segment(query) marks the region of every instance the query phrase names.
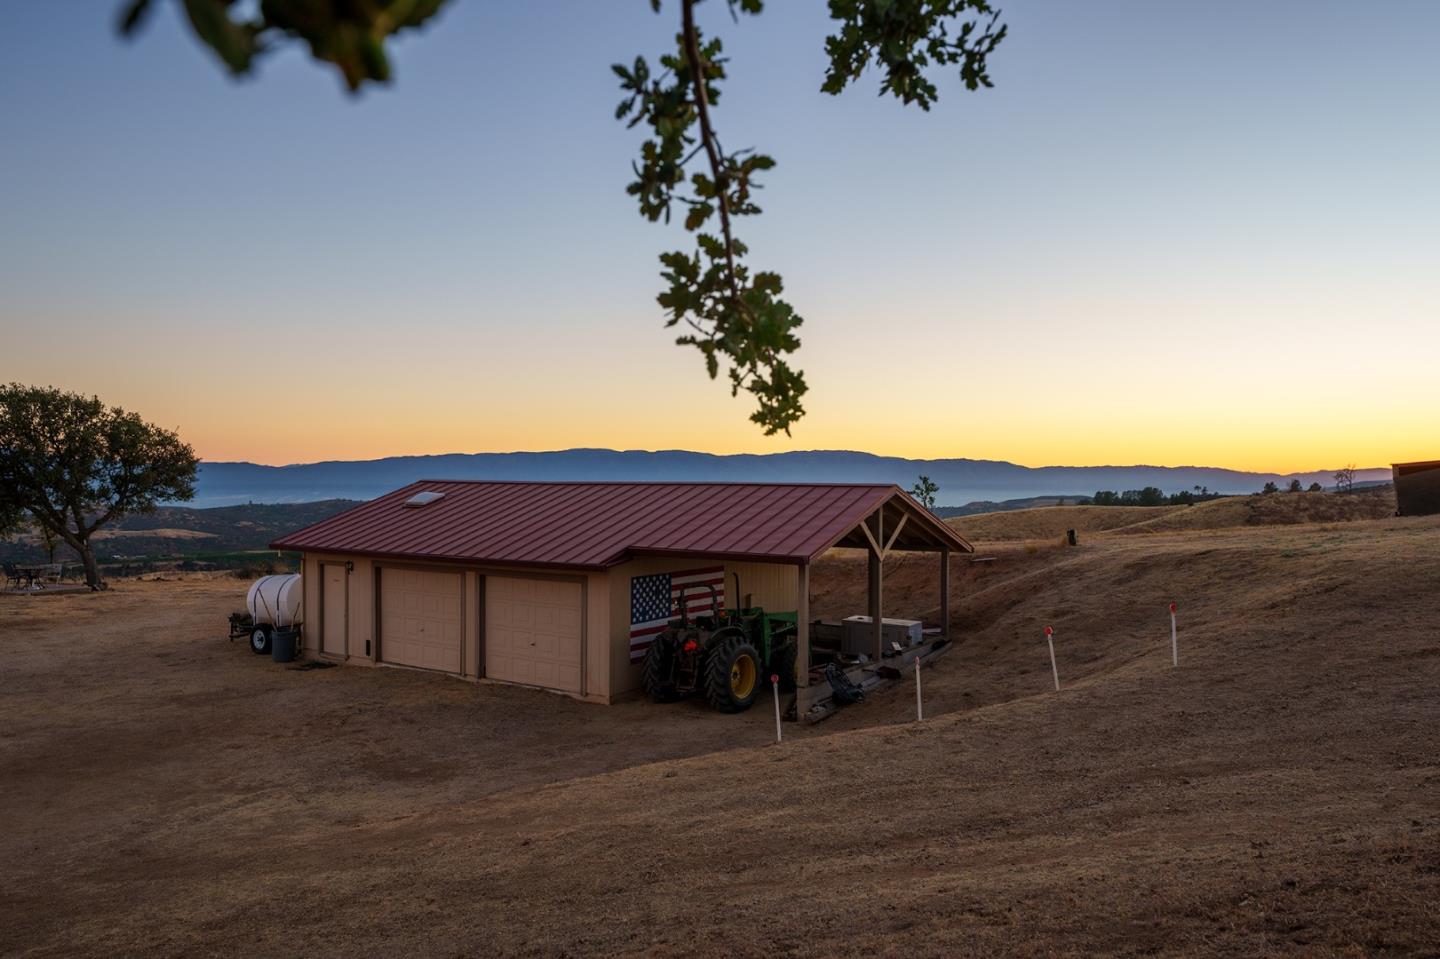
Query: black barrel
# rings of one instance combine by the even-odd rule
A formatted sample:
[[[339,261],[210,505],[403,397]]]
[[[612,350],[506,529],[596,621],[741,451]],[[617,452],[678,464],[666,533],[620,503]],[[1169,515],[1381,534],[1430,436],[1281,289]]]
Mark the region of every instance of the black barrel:
[[[272,660],[277,663],[288,663],[295,660],[297,653],[300,632],[298,627],[277,627],[272,631],[271,648]]]

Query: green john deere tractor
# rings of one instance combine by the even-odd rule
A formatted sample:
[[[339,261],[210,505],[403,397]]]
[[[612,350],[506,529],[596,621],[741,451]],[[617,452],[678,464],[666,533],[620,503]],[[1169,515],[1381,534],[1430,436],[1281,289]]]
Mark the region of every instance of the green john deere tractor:
[[[795,679],[797,614],[793,613],[768,613],[760,607],[723,609],[713,587],[702,587],[711,591],[715,613],[691,618],[682,592],[679,616],[659,634],[647,652],[643,668],[643,685],[648,695],[657,702],[672,702],[700,691],[712,707],[728,714],[749,709],[772,674],[778,674],[785,689],[793,688]],[[735,596],[740,596],[737,574]]]

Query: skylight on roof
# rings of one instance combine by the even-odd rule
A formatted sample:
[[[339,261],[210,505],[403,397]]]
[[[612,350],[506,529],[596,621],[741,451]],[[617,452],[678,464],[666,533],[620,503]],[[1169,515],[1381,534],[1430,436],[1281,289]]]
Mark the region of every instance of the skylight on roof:
[[[404,506],[415,508],[422,507],[441,499],[444,495],[444,492],[434,491],[422,491],[414,495],[405,501]]]

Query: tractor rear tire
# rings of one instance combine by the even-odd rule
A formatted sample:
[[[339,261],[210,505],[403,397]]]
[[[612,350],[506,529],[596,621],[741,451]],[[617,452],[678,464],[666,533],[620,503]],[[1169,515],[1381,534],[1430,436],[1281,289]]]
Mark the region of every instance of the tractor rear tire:
[[[742,636],[734,635],[721,640],[706,656],[704,691],[707,701],[713,709],[727,713],[736,713],[748,709],[756,699],[762,686],[760,671],[760,656],[755,646]]]
[[[676,690],[673,680],[673,663],[666,661],[673,657],[668,644],[657,638],[647,650],[642,666],[642,687],[651,700],[658,703],[670,703],[678,700],[682,697]]]

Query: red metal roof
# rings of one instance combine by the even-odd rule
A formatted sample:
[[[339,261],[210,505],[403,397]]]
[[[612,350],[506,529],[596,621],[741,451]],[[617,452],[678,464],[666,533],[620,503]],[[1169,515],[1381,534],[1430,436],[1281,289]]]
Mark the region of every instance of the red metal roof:
[[[602,569],[636,555],[687,554],[775,562],[806,563],[836,543],[879,507],[897,497],[914,522],[924,523],[937,539],[958,550],[971,549],[961,537],[893,485],[681,483],[583,483],[419,481],[272,542],[271,548],[315,552],[357,553],[406,558],[516,565]],[[441,492],[443,497],[422,507],[404,507],[405,500],[422,491]]]

